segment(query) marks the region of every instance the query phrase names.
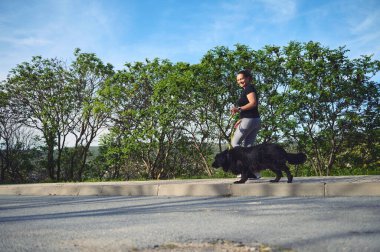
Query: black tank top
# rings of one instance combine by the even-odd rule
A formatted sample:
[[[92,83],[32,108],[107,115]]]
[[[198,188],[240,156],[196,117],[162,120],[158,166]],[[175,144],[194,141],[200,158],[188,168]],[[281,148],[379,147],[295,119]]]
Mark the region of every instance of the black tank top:
[[[249,101],[247,97],[248,94],[254,92],[256,95],[257,102],[257,106],[249,110],[245,110],[240,112],[240,118],[259,118],[260,116],[258,109],[258,107],[259,101],[257,92],[254,86],[249,84],[249,85],[246,86],[241,93],[240,97],[237,103],[239,107],[241,107],[249,103]]]

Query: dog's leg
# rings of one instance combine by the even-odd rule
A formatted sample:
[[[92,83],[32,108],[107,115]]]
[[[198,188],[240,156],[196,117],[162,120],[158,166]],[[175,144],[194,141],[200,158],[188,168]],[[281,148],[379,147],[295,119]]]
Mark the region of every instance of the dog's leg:
[[[286,174],[288,179],[287,183],[292,183],[293,177],[289,169],[286,164],[281,164],[280,166],[281,170],[283,170]]]
[[[282,174],[281,170],[280,170],[276,168],[272,168],[271,170],[276,174],[276,178],[274,180],[270,180],[270,182],[275,183],[279,182],[280,178],[281,180]]]
[[[241,179],[239,181],[235,181],[234,184],[241,184],[245,183],[248,179],[248,174],[247,170],[244,170],[244,168],[241,174]]]

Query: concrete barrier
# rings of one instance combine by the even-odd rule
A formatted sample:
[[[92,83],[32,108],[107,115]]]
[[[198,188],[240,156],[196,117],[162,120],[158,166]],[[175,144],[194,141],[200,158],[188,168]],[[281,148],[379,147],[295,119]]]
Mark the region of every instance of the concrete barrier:
[[[324,197],[347,196],[380,196],[380,176],[376,175],[374,176],[316,177],[298,178],[294,178],[294,183],[289,184],[285,182],[275,183],[269,183],[269,179],[261,179],[257,181],[250,181],[245,184],[232,184],[237,179],[226,179],[186,180],[182,180],[119,182],[75,183],[26,184],[14,185],[0,185],[0,195],[14,195],[37,196],[57,195],[78,196],[267,196],[290,197]]]
[[[357,183],[353,183],[342,182],[338,183],[332,183],[326,184],[326,197],[347,196],[380,196],[380,183],[378,182]]]

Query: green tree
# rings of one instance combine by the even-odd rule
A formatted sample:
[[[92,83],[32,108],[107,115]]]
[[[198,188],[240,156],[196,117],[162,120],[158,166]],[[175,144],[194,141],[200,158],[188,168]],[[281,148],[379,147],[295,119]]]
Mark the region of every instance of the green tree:
[[[197,66],[191,66],[185,63],[178,63],[172,66],[172,70],[159,82],[154,87],[153,99],[155,104],[154,109],[159,111],[160,124],[168,129],[165,131],[174,133],[168,139],[171,146],[175,146],[175,150],[172,151],[172,166],[176,166],[174,160],[182,159],[181,166],[187,169],[180,169],[183,171],[203,172],[208,175],[212,175],[212,170],[209,165],[208,155],[210,155],[212,144],[211,130],[208,118],[210,111],[203,92],[207,89],[197,77]],[[191,160],[189,164],[185,165],[184,155],[188,156]]]
[[[30,180],[30,174],[34,173],[36,169],[36,161],[38,161],[37,156],[37,151],[33,134],[27,129],[23,125],[20,119],[20,115],[9,106],[9,94],[8,94],[0,90],[0,168],[0,182],[14,182],[18,183],[22,182],[26,182]]]
[[[10,101],[11,106],[22,114],[23,118],[23,123],[27,126],[36,129],[40,131],[47,147],[47,159],[46,166],[50,178],[59,180],[60,172],[55,170],[56,166],[56,160],[54,157],[54,149],[57,144],[57,140],[64,142],[60,137],[62,132],[64,138],[67,134],[67,127],[62,119],[66,119],[72,103],[72,99],[66,90],[66,73],[63,62],[57,59],[43,59],[40,57],[34,57],[30,63],[26,62],[19,64],[16,68],[12,69],[5,86],[7,94],[11,94]]]
[[[87,53],[81,53],[80,49],[76,49],[74,53],[76,59],[73,61],[69,70],[69,84],[72,88],[74,101],[72,101],[73,108],[68,116],[70,117],[69,131],[74,137],[74,146],[66,150],[69,156],[67,166],[65,170],[66,179],[71,180],[82,180],[82,176],[85,170],[90,147],[100,130],[106,127],[106,124],[109,117],[109,112],[100,100],[98,96],[98,92],[103,86],[107,79],[111,77],[114,73],[112,64],[104,64],[95,54]]]
[[[173,64],[166,60],[161,61],[157,59],[151,61],[147,60],[146,63],[127,64],[127,69],[119,72],[107,83],[109,84],[103,91],[104,100],[108,102],[112,109],[113,123],[110,136],[114,137],[105,139],[110,146],[105,154],[115,159],[115,163],[120,165],[114,171],[120,171],[131,160],[137,160],[130,170],[137,166],[144,172],[140,172],[141,176],[151,178],[165,178],[194,173],[204,172],[210,176],[212,172],[209,166],[208,154],[211,144],[207,143],[208,134],[201,124],[197,116],[204,106],[205,102],[198,99],[200,91],[195,80],[193,71],[189,64],[181,63]]]
[[[367,75],[379,72],[378,61],[372,61],[370,57],[363,57],[359,59],[351,60],[345,55],[347,50],[343,47],[333,50],[323,47],[319,43],[311,42],[302,44],[293,42],[283,49],[288,58],[287,67],[290,74],[289,83],[289,106],[297,123],[296,134],[307,149],[309,154],[309,160],[316,175],[331,175],[337,157],[345,151],[344,144],[353,140],[352,133],[361,128],[360,122],[368,107],[368,97],[372,102],[378,100],[378,92],[370,93],[376,89],[373,82],[368,82],[371,77]],[[355,145],[361,144],[357,141]]]
[[[116,139],[107,142],[113,142],[117,143],[116,147],[121,149],[118,153],[117,158],[123,160],[115,160],[116,164],[125,165],[127,159],[131,158],[140,160],[145,174],[141,174],[150,178],[160,178],[162,171],[162,160],[166,158],[170,147],[165,144],[165,128],[159,125],[159,110],[153,109],[154,104],[152,98],[154,85],[163,78],[162,73],[168,73],[171,65],[169,62],[160,63],[158,59],[151,62],[147,60],[146,64],[139,62],[133,64],[126,64],[127,69],[120,71],[114,75],[112,79],[107,82],[101,93],[104,102],[111,110],[113,126],[109,129]],[[114,170],[118,171],[122,168],[119,167]],[[160,69],[167,68],[165,72]],[[117,151],[109,149],[114,153]]]

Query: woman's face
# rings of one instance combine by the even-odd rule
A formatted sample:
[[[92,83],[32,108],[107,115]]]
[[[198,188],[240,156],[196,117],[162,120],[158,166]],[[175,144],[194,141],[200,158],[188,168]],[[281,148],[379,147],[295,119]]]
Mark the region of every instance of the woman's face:
[[[243,73],[242,75],[241,73],[237,75],[237,82],[239,86],[243,88],[244,87],[248,85],[250,81],[250,78],[249,77],[245,77]]]

